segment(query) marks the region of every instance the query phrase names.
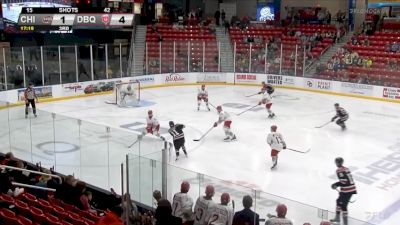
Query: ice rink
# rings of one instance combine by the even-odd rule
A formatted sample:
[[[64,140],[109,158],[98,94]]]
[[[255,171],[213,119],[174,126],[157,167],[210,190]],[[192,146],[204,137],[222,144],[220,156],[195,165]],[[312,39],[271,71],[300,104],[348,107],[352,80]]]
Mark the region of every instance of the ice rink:
[[[358,190],[356,201],[349,206],[350,217],[384,225],[398,225],[400,220],[400,198],[400,108],[398,104],[316,93],[283,89],[275,90],[272,109],[277,117],[268,120],[265,108],[260,106],[239,116],[237,114],[248,108],[257,104],[261,96],[245,97],[259,91],[259,87],[239,86],[208,86],[210,102],[214,105],[222,105],[225,111],[229,112],[233,118],[232,129],[239,140],[232,142],[223,142],[224,134],[221,125],[211,131],[205,139],[195,143],[193,139],[198,138],[213,125],[217,118],[216,110],[207,111],[204,105],[197,111],[197,86],[184,86],[141,90],[141,99],[147,102],[145,107],[131,108],[121,108],[104,102],[113,96],[106,95],[39,104],[39,109],[117,128],[129,129],[137,131],[144,127],[136,125],[145,123],[148,109],[152,109],[163,127],[166,128],[170,120],[186,125],[185,134],[189,158],[182,157],[177,161],[172,160],[171,163],[183,168],[219,178],[231,182],[243,184],[273,194],[321,208],[334,211],[338,193],[329,187],[336,180],[334,159],[339,156],[344,158],[346,166],[352,170]],[[303,154],[285,150],[280,153],[277,170],[271,171],[270,149],[266,142],[266,137],[272,124],[278,125],[278,131],[282,133],[289,148],[304,150],[311,148],[310,152]],[[335,114],[333,104],[339,102],[351,115],[347,123],[348,129],[343,132],[334,122],[320,129],[314,128],[329,121]],[[113,153],[122,159],[127,152]],[[67,155],[59,161],[73,159]],[[101,173],[93,172],[92,177],[101,176]],[[102,159],[93,154],[93,161]],[[129,137],[124,137],[130,142]]]

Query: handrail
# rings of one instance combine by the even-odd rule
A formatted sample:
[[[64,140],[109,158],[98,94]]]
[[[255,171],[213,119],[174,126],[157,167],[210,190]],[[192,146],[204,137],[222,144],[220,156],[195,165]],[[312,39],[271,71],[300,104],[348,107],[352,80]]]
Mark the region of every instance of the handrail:
[[[43,187],[32,185],[25,184],[16,182],[12,182],[12,185],[16,186],[29,188],[41,190],[47,191],[56,192],[56,189]]]
[[[0,165],[0,168],[3,169],[9,169],[13,170],[24,171],[29,172],[35,174],[44,175],[52,177],[57,178],[60,180],[60,185],[62,182],[62,178],[60,176],[52,174],[46,173],[41,172],[33,170],[24,169],[16,167],[8,166],[4,165]]]

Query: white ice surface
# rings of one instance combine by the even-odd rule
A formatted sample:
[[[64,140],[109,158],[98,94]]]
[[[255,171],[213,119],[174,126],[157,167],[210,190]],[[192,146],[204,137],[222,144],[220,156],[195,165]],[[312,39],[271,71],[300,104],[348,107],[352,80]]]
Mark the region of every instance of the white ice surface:
[[[122,108],[104,103],[110,96],[102,96],[83,98],[57,102],[39,104],[39,109],[113,127],[117,127],[136,122],[145,122],[147,110],[152,109],[162,125],[166,128],[169,120],[187,125],[185,132],[189,158],[170,162],[177,166],[236,183],[241,183],[263,191],[332,211],[334,211],[337,192],[329,188],[337,180],[334,176],[335,169],[334,158],[340,156],[345,159],[345,165],[351,168],[363,169],[393,153],[400,150],[400,108],[399,104],[299,91],[281,89],[277,89],[272,109],[277,117],[273,119],[267,119],[267,112],[262,108],[256,112],[250,111],[239,116],[235,115],[245,109],[225,108],[233,118],[232,128],[239,141],[229,143],[223,142],[224,135],[221,125],[212,131],[202,142],[191,141],[210,128],[217,119],[216,110],[206,111],[204,105],[197,112],[197,86],[184,86],[142,90],[141,99],[157,103],[153,106],[134,108]],[[375,175],[380,179],[370,186],[356,180],[358,191],[357,200],[349,206],[350,216],[363,220],[370,220],[372,216],[379,219],[378,223],[384,225],[400,225],[399,203],[391,208],[387,208],[400,199],[400,176],[392,182],[392,187],[385,190],[378,188],[385,181],[399,174],[400,159],[397,157],[397,166],[390,173]],[[246,104],[250,106],[257,104],[260,96],[244,97],[258,91],[257,87],[229,86],[208,86],[210,102],[214,105],[233,103]],[[312,149],[308,154],[300,154],[286,150],[280,153],[278,168],[274,171],[270,170],[270,150],[265,141],[269,128],[273,124],[278,125],[278,131],[284,135],[288,147],[301,150]],[[338,101],[350,114],[347,131],[342,132],[338,126],[332,123],[319,130],[314,127],[329,121],[334,114],[333,105]],[[97,165],[101,166],[106,160],[95,154],[90,160],[101,160]],[[122,161],[126,152],[120,151],[112,154]],[[85,177],[102,177],[101,173],[94,170]],[[57,160],[74,160],[67,155]],[[128,136],[123,138],[127,145],[131,141]],[[111,181],[110,186],[118,186]],[[119,161],[114,163],[117,169]],[[114,175],[118,176],[118,170]]]

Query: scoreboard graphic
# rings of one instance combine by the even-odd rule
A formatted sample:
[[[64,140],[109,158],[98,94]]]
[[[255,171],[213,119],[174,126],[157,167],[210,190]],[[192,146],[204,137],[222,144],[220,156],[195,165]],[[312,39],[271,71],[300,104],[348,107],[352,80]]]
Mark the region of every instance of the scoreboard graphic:
[[[113,8],[92,8],[84,9],[71,7],[45,8],[23,7],[18,19],[18,30],[23,31],[69,31],[73,29],[95,28],[100,29],[129,27],[133,26],[134,13],[123,13],[113,12]]]

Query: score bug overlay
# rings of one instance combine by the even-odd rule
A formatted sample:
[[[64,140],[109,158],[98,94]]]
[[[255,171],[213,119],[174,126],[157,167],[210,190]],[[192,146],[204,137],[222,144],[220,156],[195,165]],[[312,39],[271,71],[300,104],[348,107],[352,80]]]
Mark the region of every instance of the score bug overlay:
[[[113,13],[113,8],[92,8],[86,9],[74,8],[23,8],[22,12],[18,20],[18,25],[26,30],[27,26],[34,26],[38,28],[33,30],[44,30],[39,28],[41,26],[46,27],[46,29],[50,29],[59,30],[59,26],[77,28],[95,27],[99,29],[103,28],[122,27],[128,27],[133,25],[134,14],[125,13]]]

